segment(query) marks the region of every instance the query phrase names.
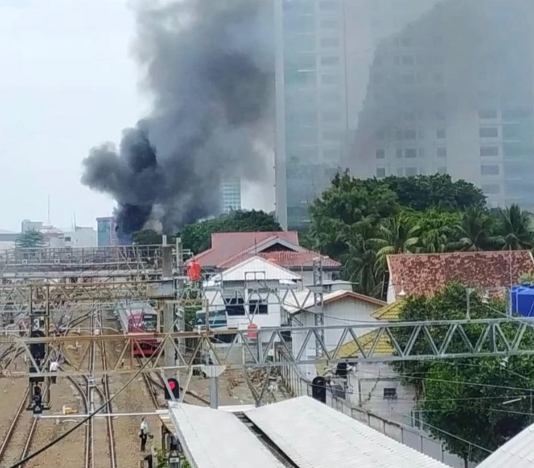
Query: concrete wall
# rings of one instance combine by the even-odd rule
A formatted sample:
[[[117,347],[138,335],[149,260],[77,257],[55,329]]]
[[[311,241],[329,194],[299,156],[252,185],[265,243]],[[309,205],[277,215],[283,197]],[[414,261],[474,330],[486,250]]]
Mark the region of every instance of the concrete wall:
[[[349,374],[347,393],[347,400],[353,405],[389,420],[408,425],[412,424],[411,411],[416,408],[415,397],[415,390],[411,387],[402,385],[398,374],[386,363],[358,363],[353,373]],[[388,398],[389,389],[395,389],[397,398]]]

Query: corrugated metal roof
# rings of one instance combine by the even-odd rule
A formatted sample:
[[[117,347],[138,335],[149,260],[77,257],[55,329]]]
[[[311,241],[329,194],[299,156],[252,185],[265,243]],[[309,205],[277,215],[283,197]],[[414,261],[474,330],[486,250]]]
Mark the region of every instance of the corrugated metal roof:
[[[532,448],[534,444],[534,425],[531,425],[496,451],[480,464],[476,468],[506,468],[510,467],[517,468],[534,468],[534,456]]]
[[[249,429],[232,413],[184,404],[170,403],[169,413],[174,425],[175,431],[193,467],[200,468],[249,468],[253,466],[264,468],[284,468],[283,464],[277,460]]]
[[[301,277],[298,275],[261,257],[253,257],[223,272],[222,275],[223,281],[239,281],[290,280],[300,281]]]
[[[447,468],[448,466],[394,440],[383,434],[309,397],[299,397],[248,411],[245,414],[296,464],[301,468]]]

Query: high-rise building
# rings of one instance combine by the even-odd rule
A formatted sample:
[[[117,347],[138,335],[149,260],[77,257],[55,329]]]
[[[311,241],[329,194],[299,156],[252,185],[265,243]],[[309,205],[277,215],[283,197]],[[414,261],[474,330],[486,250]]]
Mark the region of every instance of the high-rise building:
[[[404,27],[400,32],[383,40],[375,53],[363,108],[359,118],[355,142],[351,157],[352,172],[357,175],[382,177],[390,175],[407,176],[440,172],[448,173],[455,179],[466,179],[482,188],[491,207],[517,203],[528,209],[534,209],[534,35],[534,3],[529,0],[479,0],[472,2],[457,0],[443,0],[424,16]]]
[[[285,228],[304,228],[308,222],[308,205],[326,188],[331,178],[337,171],[341,161],[347,151],[347,131],[345,53],[345,2],[341,0],[275,0],[275,30],[276,52],[275,74],[276,88],[276,151],[275,170],[276,214],[281,225]]]
[[[237,177],[230,179],[231,178],[225,179],[221,182],[222,202],[222,207],[223,213],[228,213],[234,211],[241,210],[241,180]]]
[[[329,184],[332,177],[339,170],[349,167],[352,143],[365,97],[375,50],[382,39],[397,32],[431,8],[438,0],[275,0],[276,84],[276,122],[275,197],[277,218],[283,227],[297,229],[306,227],[309,221],[308,206]]]
[[[118,244],[118,240],[116,230],[116,222],[115,217],[102,217],[97,219],[97,243],[98,247],[104,247],[116,245]]]

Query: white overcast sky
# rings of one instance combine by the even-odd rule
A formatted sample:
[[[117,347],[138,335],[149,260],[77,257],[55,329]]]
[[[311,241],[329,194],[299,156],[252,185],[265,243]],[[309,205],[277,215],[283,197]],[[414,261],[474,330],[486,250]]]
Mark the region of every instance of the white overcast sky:
[[[95,226],[95,217],[110,215],[113,207],[112,200],[81,185],[81,162],[92,146],[107,141],[119,141],[123,128],[134,124],[150,106],[149,97],[143,95],[137,84],[143,76],[130,55],[130,48],[135,35],[135,18],[126,0],[0,0],[0,201],[0,229],[19,231],[22,219],[47,221],[48,195],[51,201],[51,222],[57,227],[70,228],[75,214],[78,225]],[[250,207],[256,203],[245,195],[245,206]],[[260,208],[271,209],[271,202],[262,201]]]

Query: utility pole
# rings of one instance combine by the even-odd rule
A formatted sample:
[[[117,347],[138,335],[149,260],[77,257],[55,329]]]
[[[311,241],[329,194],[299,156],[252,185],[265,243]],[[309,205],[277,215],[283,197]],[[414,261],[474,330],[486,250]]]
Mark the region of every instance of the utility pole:
[[[218,387],[219,389],[218,380],[219,376],[226,370],[226,366],[220,366],[214,365],[206,366],[202,366],[202,370],[206,376],[210,379],[210,408],[214,409],[218,409]]]
[[[163,235],[162,256],[162,280],[172,280],[173,276],[172,246],[167,244],[167,237]],[[174,313],[172,304],[165,303],[163,307],[163,319],[164,333],[166,334],[174,332]],[[172,339],[166,339],[164,347],[164,363],[165,367],[171,367],[175,365],[175,350]],[[175,371],[169,370],[165,370],[166,378],[175,377]]]
[[[322,262],[321,258],[313,258],[313,281],[314,303],[315,325],[321,327],[324,325],[323,300],[323,279]],[[318,339],[316,337],[316,357],[321,357],[321,346],[319,343],[319,338],[324,345],[324,328],[317,331]]]

